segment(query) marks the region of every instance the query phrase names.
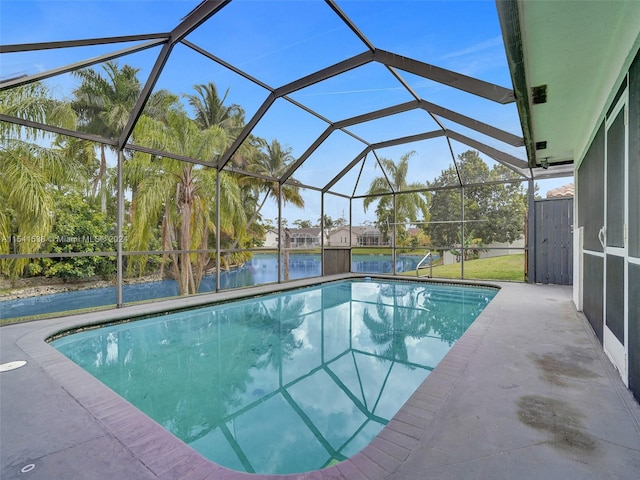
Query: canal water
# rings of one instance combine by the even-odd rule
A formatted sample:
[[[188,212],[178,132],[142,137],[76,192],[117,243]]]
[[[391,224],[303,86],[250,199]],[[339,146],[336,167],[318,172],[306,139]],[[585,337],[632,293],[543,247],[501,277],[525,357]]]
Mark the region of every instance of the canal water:
[[[0,319],[5,319],[112,305],[116,305],[116,286],[58,293],[4,301],[0,301]],[[220,289],[229,289],[278,282],[278,269],[277,254],[256,253],[250,261],[242,267],[221,273]],[[178,286],[174,280],[167,279],[162,281],[123,285],[123,302],[128,303],[178,296]],[[291,254],[289,262],[290,280],[321,276],[321,254]],[[352,255],[352,271],[362,273],[392,273],[392,255]],[[421,257],[414,255],[397,255],[396,260],[396,272],[400,272],[414,270]],[[215,274],[203,278],[198,293],[214,292],[216,288]]]

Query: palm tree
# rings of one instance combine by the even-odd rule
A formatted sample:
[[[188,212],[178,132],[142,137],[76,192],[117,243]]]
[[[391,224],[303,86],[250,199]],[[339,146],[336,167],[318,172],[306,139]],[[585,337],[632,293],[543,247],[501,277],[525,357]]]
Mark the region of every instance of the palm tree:
[[[200,84],[193,86],[197,94],[185,95],[189,104],[195,109],[195,120],[198,126],[202,129],[206,129],[210,127],[215,126],[222,128],[230,133],[230,138],[234,139],[244,126],[244,110],[239,104],[224,105],[229,93],[228,88],[222,98],[219,96],[217,88],[212,81],[207,84]]]
[[[195,121],[200,128],[204,129],[216,126],[224,130],[227,135],[227,142],[224,146],[225,151],[230,147],[245,126],[245,110],[238,104],[224,105],[230,91],[229,87],[221,98],[213,81],[206,84],[194,85],[196,94],[184,95],[195,112]],[[240,168],[245,168],[251,158],[258,149],[256,138],[250,135],[232,156],[231,160],[234,165]]]
[[[363,204],[365,212],[373,202],[378,201],[376,209],[377,226],[387,239],[390,225],[396,224],[400,232],[404,231],[404,222],[415,223],[419,221],[418,215],[421,214],[423,221],[427,221],[429,214],[427,204],[428,194],[413,192],[425,188],[425,185],[418,182],[409,183],[407,179],[409,160],[416,152],[412,151],[402,155],[398,163],[386,158],[380,158],[380,162],[389,179],[382,177],[376,177],[370,185],[367,195],[372,195],[365,198]],[[396,210],[394,220],[393,203],[393,196],[389,195],[390,191],[396,192],[395,198]],[[413,191],[410,193],[400,193],[404,191]]]
[[[73,73],[82,80],[80,86],[73,91],[74,97],[72,104],[74,110],[78,113],[81,130],[101,135],[107,138],[114,139],[118,138],[128,121],[132,110],[141,92],[141,85],[137,77],[139,70],[128,65],[120,67],[116,61],[108,61],[102,66],[106,77],[94,69],[82,69]],[[102,212],[106,213],[108,189],[106,145],[100,144],[100,160],[98,170],[93,180],[93,195],[100,195]]]
[[[60,150],[61,154],[66,158],[74,161],[76,165],[80,167],[80,174],[85,180],[82,191],[83,195],[87,196],[91,195],[92,186],[89,180],[95,178],[96,174],[99,169],[100,160],[96,157],[95,143],[90,141],[71,137],[66,137],[58,136],[55,140],[52,145],[55,149]]]
[[[297,219],[291,223],[294,225],[298,228],[312,228],[312,222],[309,220]]]
[[[177,282],[181,294],[197,293],[200,283],[211,257],[207,252],[190,254],[187,250],[204,250],[209,248],[210,235],[217,231],[215,222],[216,202],[215,196],[217,170],[167,158],[153,158],[149,155],[137,152],[131,162],[140,164],[145,173],[139,185],[129,239],[129,247],[134,250],[147,250],[154,226],[161,225],[163,251],[182,250],[168,255],[172,273]],[[166,115],[166,121],[158,121],[143,115],[136,126],[135,134],[145,145],[196,159],[209,160],[217,155],[226,141],[226,133],[216,125],[202,131],[186,114],[177,103]],[[229,235],[241,235],[245,221],[238,184],[229,176],[222,171],[220,179],[225,195],[221,196],[221,218],[220,231]],[[140,257],[137,267],[143,267],[147,257]],[[133,167],[130,171],[140,171]]]
[[[325,240],[329,241],[331,230],[337,225],[329,215],[325,214],[317,220],[318,226],[322,228],[323,233]]]
[[[42,146],[50,139],[46,133],[14,124],[1,122],[0,165],[0,236],[0,254],[10,254],[11,238],[20,239],[14,243],[14,253],[25,254],[36,253],[52,231],[55,208],[54,192],[51,187],[73,181],[80,181],[80,170],[73,159],[67,159],[59,149],[52,149]],[[33,83],[4,91],[0,95],[0,112],[28,120],[70,128],[74,128],[76,117],[67,105],[54,99],[51,93],[43,83]],[[14,277],[20,275],[28,263],[29,259],[0,260],[0,270],[3,275]]]
[[[246,225],[247,232],[259,217],[260,213],[269,197],[277,201],[281,192],[284,204],[290,203],[300,208],[304,208],[304,200],[300,193],[300,188],[296,184],[296,180],[291,178],[289,183],[281,185],[277,179],[281,177],[295,160],[291,152],[291,148],[283,148],[276,138],[270,144],[260,138],[259,143],[261,150],[253,156],[247,168],[249,172],[275,179],[270,181],[255,177],[247,176],[242,179],[241,184],[250,188],[256,193],[257,203]],[[232,249],[238,245],[238,239],[233,244]]]

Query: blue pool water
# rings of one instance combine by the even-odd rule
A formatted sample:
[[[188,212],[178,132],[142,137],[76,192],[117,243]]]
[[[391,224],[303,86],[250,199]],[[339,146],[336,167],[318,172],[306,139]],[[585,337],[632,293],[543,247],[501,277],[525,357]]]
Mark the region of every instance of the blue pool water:
[[[0,301],[0,319],[27,316],[112,305],[116,305],[116,286],[75,291],[37,296],[5,301]],[[221,272],[221,289],[228,289],[278,282],[277,255],[257,253],[244,267],[230,271]],[[123,302],[128,303],[170,297],[178,295],[177,283],[171,279],[163,281],[123,285]],[[321,263],[319,254],[291,254],[290,259],[290,279],[297,279],[321,276]],[[352,255],[352,271],[367,273],[392,273],[392,260],[390,255]],[[420,257],[408,255],[398,256],[396,260],[396,272],[415,270]],[[215,291],[215,275],[203,277],[199,291],[201,293]]]
[[[342,281],[196,309],[71,334],[53,341],[52,345],[211,461],[239,471],[283,474],[315,470],[346,459],[365,447],[394,415],[494,296],[494,289],[415,282],[373,281]]]

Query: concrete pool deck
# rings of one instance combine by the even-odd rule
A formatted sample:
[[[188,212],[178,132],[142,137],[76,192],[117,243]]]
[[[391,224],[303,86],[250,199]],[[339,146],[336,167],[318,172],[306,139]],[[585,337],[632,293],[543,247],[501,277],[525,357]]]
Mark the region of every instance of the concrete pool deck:
[[[0,477],[4,479],[218,479],[345,479],[349,480],[488,479],[636,479],[640,468],[640,408],[602,351],[586,319],[573,306],[570,287],[495,282],[503,288],[475,322],[372,443],[351,459],[320,471],[294,475],[264,476],[234,472],[209,462],[43,341],[54,333],[81,325],[135,316],[154,310],[194,306],[213,297],[203,296],[129,307],[118,310],[4,326],[0,330],[0,363],[23,360],[28,363],[21,368],[0,373]],[[219,300],[247,294],[239,291],[215,295]],[[278,285],[260,287],[261,294],[282,287]],[[318,278],[294,283],[298,285],[318,283]]]

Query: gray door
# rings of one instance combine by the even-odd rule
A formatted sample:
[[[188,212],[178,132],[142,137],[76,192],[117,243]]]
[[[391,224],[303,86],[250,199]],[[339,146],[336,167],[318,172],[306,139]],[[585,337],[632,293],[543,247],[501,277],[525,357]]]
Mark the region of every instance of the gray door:
[[[535,204],[535,282],[546,284],[573,285],[573,279],[573,198],[538,200]]]

